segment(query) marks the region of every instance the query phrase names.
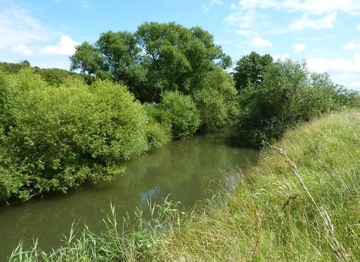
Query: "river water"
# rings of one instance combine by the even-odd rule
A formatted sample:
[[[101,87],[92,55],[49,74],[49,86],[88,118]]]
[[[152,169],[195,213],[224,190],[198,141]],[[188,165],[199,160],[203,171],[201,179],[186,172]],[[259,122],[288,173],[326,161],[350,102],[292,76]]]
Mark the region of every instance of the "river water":
[[[146,154],[126,162],[126,174],[111,182],[104,182],[96,184],[87,183],[75,190],[71,190],[67,194],[55,193],[46,195],[42,198],[32,200],[22,203],[15,203],[7,207],[0,209],[0,261],[5,261],[21,239],[25,244],[30,245],[34,239],[39,238],[39,246],[45,250],[58,247],[62,243],[63,235],[68,235],[73,222],[77,221],[80,232],[85,224],[94,232],[100,232],[103,227],[101,220],[105,217],[104,212],[110,215],[110,203],[115,205],[118,218],[126,216],[126,212],[133,213],[136,207],[146,208],[148,198],[154,203],[160,203],[170,194],[170,199],[181,203],[184,208],[191,208],[195,202],[209,197],[209,189],[214,188],[216,183],[211,183],[223,178],[225,174],[233,174],[239,167],[243,169],[247,167],[256,159],[258,152],[254,150],[234,148],[224,144],[223,139],[216,136],[195,136],[184,140],[172,142],[159,149],[153,150]]]

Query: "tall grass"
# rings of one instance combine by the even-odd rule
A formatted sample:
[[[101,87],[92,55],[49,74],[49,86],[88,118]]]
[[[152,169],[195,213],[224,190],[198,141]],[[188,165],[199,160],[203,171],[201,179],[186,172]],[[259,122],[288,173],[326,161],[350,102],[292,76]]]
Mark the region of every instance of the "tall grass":
[[[150,220],[143,220],[142,211],[138,210],[134,228],[117,225],[114,207],[111,215],[104,218],[105,230],[101,235],[96,235],[85,229],[80,238],[73,238],[74,229],[65,240],[64,246],[47,254],[39,250],[37,241],[31,250],[25,251],[20,243],[13,253],[9,261],[356,261],[360,259],[360,112],[343,112],[330,115],[303,125],[286,133],[283,139],[273,147],[262,152],[258,164],[245,173],[239,172],[239,183],[233,193],[220,192],[218,199],[214,198],[207,203],[199,203],[191,213],[184,214],[178,210],[175,203],[168,201],[161,205],[149,204]]]
[[[214,209],[206,208],[195,217],[192,223],[168,234],[171,241],[155,251],[158,261],[347,261],[360,261],[360,114],[356,112],[343,112],[330,115],[301,126],[287,133],[280,143],[276,143],[276,150],[269,149],[262,152],[258,164],[244,174],[239,173],[240,181],[235,193],[228,195],[227,201]]]

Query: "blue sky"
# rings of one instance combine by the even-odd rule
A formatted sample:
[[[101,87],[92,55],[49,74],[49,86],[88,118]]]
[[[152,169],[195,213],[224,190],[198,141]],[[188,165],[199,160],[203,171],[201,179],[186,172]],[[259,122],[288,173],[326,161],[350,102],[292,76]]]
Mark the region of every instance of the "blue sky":
[[[348,88],[360,91],[360,0],[163,0],[20,0],[0,0],[0,62],[18,62],[26,59],[34,66],[49,68],[55,67],[69,69],[70,64],[69,57],[74,51],[74,46],[85,41],[92,43],[98,39],[101,33],[109,30],[134,32],[141,23],[153,21],[164,23],[176,22],[186,27],[199,26],[211,33],[214,39],[235,62],[252,51],[262,54],[269,54],[276,58],[282,59],[289,58],[295,61],[306,59],[310,71],[328,72],[334,81]]]

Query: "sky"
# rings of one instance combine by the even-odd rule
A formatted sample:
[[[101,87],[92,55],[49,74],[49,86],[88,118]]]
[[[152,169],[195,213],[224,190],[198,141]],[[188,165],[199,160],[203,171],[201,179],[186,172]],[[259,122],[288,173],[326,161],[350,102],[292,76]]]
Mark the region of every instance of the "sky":
[[[290,59],[294,61],[306,61],[310,71],[320,73],[327,72],[335,83],[340,84],[349,89],[360,91],[360,0],[162,0],[19,0],[0,0],[0,61],[17,63],[26,59],[33,66],[44,68],[61,68],[70,70],[70,56],[75,52],[75,46],[84,42],[93,43],[97,41],[101,33],[108,31],[124,31],[135,32],[142,23],[152,21],[162,23],[175,22],[187,28],[199,26],[213,35],[215,43],[221,46],[224,52],[232,57],[234,64],[243,56],[255,51],[261,55],[269,54],[276,59]]]

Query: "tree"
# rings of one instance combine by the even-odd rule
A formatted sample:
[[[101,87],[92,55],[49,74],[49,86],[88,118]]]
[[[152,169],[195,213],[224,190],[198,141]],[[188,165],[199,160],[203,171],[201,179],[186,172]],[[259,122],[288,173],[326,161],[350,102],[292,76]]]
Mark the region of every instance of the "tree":
[[[273,58],[268,54],[262,56],[257,53],[253,51],[248,55],[244,56],[239,60],[237,61],[233,76],[234,76],[235,84],[236,89],[239,90],[244,89],[249,83],[254,84],[261,84],[263,80],[263,72],[267,66],[273,63]]]
[[[87,42],[85,42],[80,45],[76,46],[74,55],[71,56],[71,63],[70,70],[74,71],[75,70],[80,69],[80,73],[85,74],[89,76],[94,76],[100,74],[104,66],[104,58],[98,49],[97,50],[94,46]]]
[[[298,123],[302,118],[302,113],[299,109],[302,102],[302,95],[307,87],[307,81],[308,71],[305,63],[297,63],[290,60],[285,61],[278,61],[266,67],[262,73],[262,81],[259,83],[250,82],[240,93],[240,106],[241,110],[237,125],[237,142],[243,146],[255,147],[259,147],[280,138],[286,129]]]
[[[23,60],[18,63],[24,67],[31,67],[31,65],[29,61],[27,60]]]
[[[309,120],[322,114],[336,110],[346,106],[351,107],[356,105],[356,93],[346,90],[342,87],[333,83],[327,74],[310,73],[304,61],[300,62],[295,62],[290,60],[282,61],[279,60],[265,67],[262,73],[262,81],[258,83],[250,83],[240,91],[240,112],[236,128],[237,129],[236,136],[237,142],[243,146],[258,147],[271,143],[275,140],[281,138],[286,129],[290,128],[301,122]]]
[[[207,73],[219,66],[225,69],[231,65],[231,59],[222,51],[221,47],[214,44],[213,38],[210,34],[199,27],[187,28],[175,23],[166,24],[151,22],[140,25],[134,34],[127,32],[107,32],[102,34],[97,42],[93,45],[85,43],[77,47],[75,54],[71,58],[71,70],[79,69],[83,73],[102,78],[109,76],[113,80],[126,84],[140,102],[160,102],[163,91],[178,91],[185,95],[189,95],[192,89],[196,89]]]

